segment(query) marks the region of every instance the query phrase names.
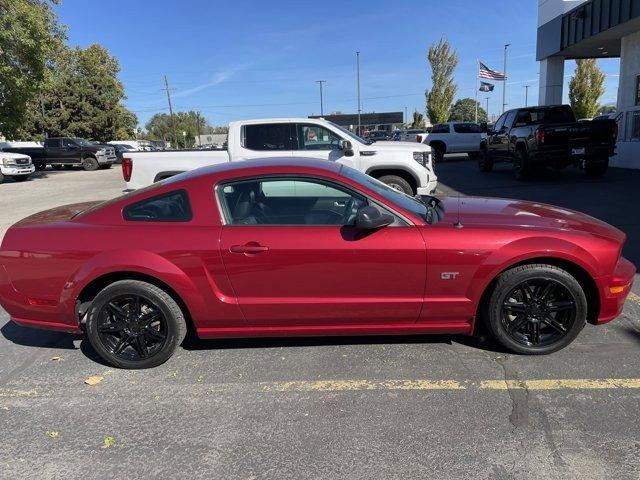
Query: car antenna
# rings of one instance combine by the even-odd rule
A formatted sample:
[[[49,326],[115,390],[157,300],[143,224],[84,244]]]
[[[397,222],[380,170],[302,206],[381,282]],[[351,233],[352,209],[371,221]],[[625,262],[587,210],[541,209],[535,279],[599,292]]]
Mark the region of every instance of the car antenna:
[[[461,221],[460,212],[460,205],[461,201],[460,197],[460,193],[458,191],[457,200],[458,198],[457,207],[457,220],[454,225],[455,228],[463,228],[464,226]]]

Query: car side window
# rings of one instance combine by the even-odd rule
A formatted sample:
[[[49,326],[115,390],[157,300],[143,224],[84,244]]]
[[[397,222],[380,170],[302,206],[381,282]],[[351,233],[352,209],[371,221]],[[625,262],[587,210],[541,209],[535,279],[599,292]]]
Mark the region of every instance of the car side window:
[[[68,139],[62,139],[62,147],[67,148],[67,147],[71,147],[77,145],[72,140]]]
[[[475,133],[481,133],[481,129],[479,125],[472,123],[460,123],[458,124],[454,124],[454,129],[456,133],[462,133],[466,134]]]
[[[450,133],[450,129],[448,124],[438,124],[433,127],[431,134],[432,133],[439,133],[437,134],[446,133]]]
[[[516,111],[512,111],[507,113],[507,115],[504,123],[505,127],[510,128],[513,126],[514,122],[517,113]]]
[[[497,121],[494,126],[494,131],[496,131],[497,132],[501,130],[504,125],[507,115],[506,113],[502,115],[501,115]]]
[[[264,124],[246,125],[242,127],[242,145],[245,149],[260,151],[281,151],[292,150],[291,131],[291,124],[287,123],[277,123],[273,124]]]
[[[50,148],[59,148],[60,146],[60,140],[58,139],[46,139],[44,145],[45,147]]]
[[[126,206],[123,210],[123,216],[125,220],[132,221],[184,222],[189,222],[192,218],[192,212],[187,192],[184,190],[178,190],[153,197]]]
[[[296,128],[298,143],[298,150],[309,150],[313,151],[324,150],[339,150],[342,138],[333,132],[321,126],[312,124],[297,124]]]
[[[335,184],[318,179],[294,178],[274,178],[259,180],[245,180],[227,183],[218,187],[218,199],[221,203],[227,225],[325,225],[330,226],[353,225],[359,209],[368,204],[366,198]]]

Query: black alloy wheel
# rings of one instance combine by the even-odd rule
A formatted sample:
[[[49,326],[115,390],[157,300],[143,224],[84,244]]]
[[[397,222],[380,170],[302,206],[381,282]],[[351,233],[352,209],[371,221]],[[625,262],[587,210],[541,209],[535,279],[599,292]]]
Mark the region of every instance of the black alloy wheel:
[[[501,320],[503,328],[513,340],[525,346],[532,347],[542,347],[555,344],[570,331],[572,326],[576,319],[576,302],[571,292],[560,283],[552,279],[530,279],[519,284],[508,293],[503,303]]]
[[[124,295],[114,298],[103,306],[98,315],[98,335],[102,343],[107,350],[118,358],[131,361],[137,361],[149,358],[161,350],[167,339],[167,321],[161,310],[151,301],[138,295]]]

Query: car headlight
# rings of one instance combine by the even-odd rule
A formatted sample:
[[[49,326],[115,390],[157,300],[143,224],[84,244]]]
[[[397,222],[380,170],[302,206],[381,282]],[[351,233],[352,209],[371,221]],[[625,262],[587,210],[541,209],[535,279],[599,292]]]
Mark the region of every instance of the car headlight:
[[[5,166],[15,166],[16,164],[14,159],[10,158],[2,158],[2,165]]]
[[[106,149],[103,148],[99,150],[95,153],[98,155],[105,155],[106,153]]]
[[[420,152],[413,152],[413,156],[414,160],[421,164],[421,165],[426,166],[430,164],[431,162],[431,152],[422,151]]]

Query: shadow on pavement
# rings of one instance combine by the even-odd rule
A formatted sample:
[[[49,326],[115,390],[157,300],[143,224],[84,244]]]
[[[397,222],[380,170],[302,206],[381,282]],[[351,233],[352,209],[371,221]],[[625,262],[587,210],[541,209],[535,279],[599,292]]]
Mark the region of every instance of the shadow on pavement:
[[[9,341],[18,345],[33,347],[44,348],[77,349],[73,342],[83,337],[67,333],[50,331],[20,326],[9,320],[0,330],[3,337]]]
[[[523,182],[515,180],[510,164],[497,164],[494,171],[490,173],[481,173],[475,162],[469,161],[448,162],[437,163],[436,169],[439,179],[439,190],[447,194],[454,194],[458,192],[463,195],[511,198],[551,204],[583,212],[611,224],[626,233],[628,237],[623,254],[637,266],[640,266],[640,170],[611,168],[604,177],[596,179],[589,178],[581,171],[571,167],[561,171],[546,170],[532,180]]]

